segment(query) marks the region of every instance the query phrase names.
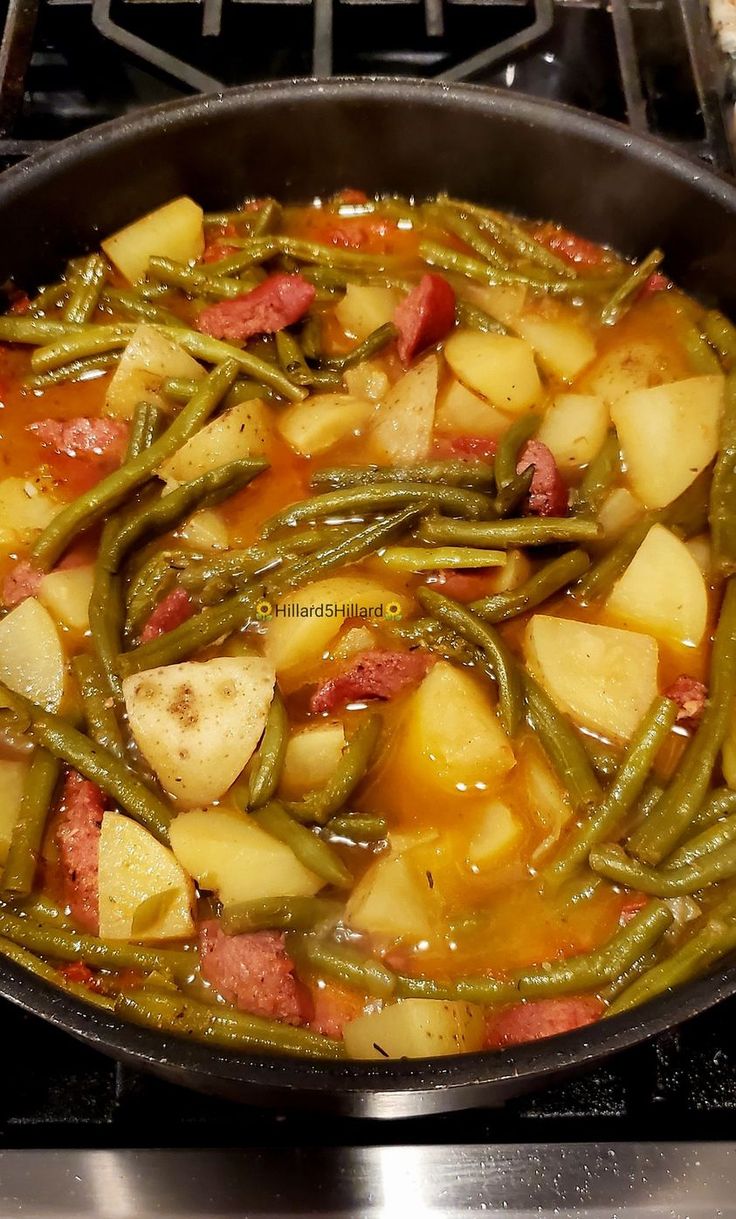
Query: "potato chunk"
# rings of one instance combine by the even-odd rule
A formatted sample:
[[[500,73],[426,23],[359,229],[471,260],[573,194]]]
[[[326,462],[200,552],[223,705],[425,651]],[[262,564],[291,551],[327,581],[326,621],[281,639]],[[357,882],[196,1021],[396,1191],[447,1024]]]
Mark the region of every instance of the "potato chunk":
[[[394,463],[421,459],[429,454],[434,423],[439,371],[439,362],[436,355],[430,355],[401,376],[379,406],[371,435],[372,449],[378,458]]]
[[[181,813],[171,824],[170,835],[171,847],[178,861],[188,874],[195,878],[201,889],[215,892],[225,905],[283,896],[311,896],[323,886],[324,882],[301,864],[289,847],[268,834],[242,814],[230,809],[198,809]]]
[[[617,430],[629,482],[633,491],[647,508],[662,508],[683,492],[712,460],[717,450],[720,417],[723,409],[724,378],[716,374],[697,377],[628,393],[611,407],[611,415]]]
[[[162,335],[152,326],[144,323],[138,326],[131,336],[108,386],[105,401],[106,414],[123,418],[132,418],[136,407],[142,400],[152,402],[165,409],[170,409],[170,404],[159,391],[163,381],[169,378],[180,378],[186,380],[198,380],[205,376],[205,369],[176,343]]]
[[[477,1051],[483,1047],[485,1025],[482,1008],[467,1003],[422,999],[407,999],[364,1014],[349,1022],[344,1029],[345,1050],[350,1059],[421,1058]]]
[[[281,793],[289,798],[301,797],[306,791],[321,788],[331,776],[342,754],[345,744],[345,732],[342,723],[320,723],[300,730],[289,739],[286,750],[280,786]]]
[[[419,777],[450,792],[497,781],[515,765],[514,751],[486,697],[469,673],[441,660],[431,670],[411,697],[407,706],[401,754],[407,768]]]
[[[57,711],[64,691],[65,657],[57,628],[47,609],[35,598],[29,597],[0,620],[0,679],[13,691],[25,695],[33,701],[51,711]]]
[[[165,257],[182,262],[199,259],[204,249],[203,210],[192,199],[182,196],[141,217],[104,240],[101,245],[108,257],[127,280],[134,282],[144,275],[152,256]]]
[[[430,890],[426,880],[404,855],[391,853],[370,866],[349,897],[343,919],[348,927],[388,942],[402,941],[414,943],[431,938],[434,932],[437,914],[437,894]]]
[[[681,644],[697,645],[705,633],[708,610],[708,595],[702,572],[685,543],[662,525],[656,523],[650,530],[623,575],[616,583],[606,602],[606,609],[626,624]]]
[[[467,860],[472,868],[479,871],[486,871],[505,861],[519,846],[523,838],[523,827],[518,817],[501,800],[493,800],[480,814],[468,847]]]
[[[52,571],[44,576],[39,587],[38,598],[56,620],[75,631],[84,632],[88,627],[88,608],[93,585],[94,575],[92,566],[84,565],[79,567]]]
[[[669,382],[684,374],[666,346],[648,342],[627,342],[613,348],[600,357],[585,373],[581,380],[581,389],[586,393],[592,393],[603,398],[609,407],[630,391],[656,386]]]
[[[48,525],[60,509],[60,505],[33,480],[19,477],[0,478],[0,547],[10,550],[30,540]]]
[[[401,294],[394,289],[367,285],[348,284],[343,298],[335,308],[335,315],[343,330],[357,340],[362,341],[375,330],[392,320],[394,311],[401,298]]]
[[[524,317],[517,322],[515,329],[533,348],[543,369],[559,380],[570,384],[596,356],[596,349],[589,330],[574,318],[548,318],[534,315]]]
[[[5,864],[13,832],[20,810],[24,786],[29,767],[28,760],[21,760],[0,758],[0,788],[2,792],[2,801],[0,801],[0,864]]]
[[[184,805],[207,804],[221,797],[237,778],[253,752],[264,729],[273,692],[275,676],[272,665],[261,657],[233,657],[191,662],[151,669],[124,679],[123,691],[130,727],[139,748],[167,790]]]
[[[523,339],[491,333],[459,330],[454,332],[446,342],[444,350],[446,360],[456,377],[468,388],[484,397],[496,408],[514,414],[524,413],[540,401],[542,389],[531,345]]]
[[[271,425],[271,421],[268,409],[260,399],[253,399],[231,407],[198,431],[182,447],[163,463],[158,472],[160,477],[172,484],[191,480],[232,461],[261,456],[267,447]]]
[[[293,450],[305,456],[313,456],[325,452],[347,436],[359,434],[374,413],[375,405],[367,399],[343,394],[320,394],[311,396],[302,402],[295,403],[280,414],[278,422],[279,430]]]
[[[103,817],[99,847],[99,935],[106,938],[132,940],[144,942],[188,938],[195,929],[192,914],[194,899],[193,885],[171,851],[155,839],[146,829],[130,818],[108,810]]]
[[[402,612],[406,609],[407,601],[379,582],[365,577],[336,576],[306,586],[282,598],[266,628],[265,652],[280,677],[293,675],[319,660],[330,642],[342,627],[346,618],[365,617],[367,621],[382,621],[387,606],[398,606]]]
[[[513,420],[511,416],[497,409],[486,400],[471,391],[459,381],[453,377],[439,394],[435,419],[435,426],[438,433],[462,436],[477,436],[497,439],[507,430]]]
[[[532,673],[561,709],[578,723],[610,739],[624,741],[630,739],[657,694],[658,647],[650,636],[631,631],[583,623],[540,614],[533,617],[527,629],[525,643],[527,662]]]
[[[602,399],[592,395],[564,394],[557,397],[545,413],[536,438],[548,446],[562,472],[573,471],[588,464],[597,454],[604,442],[609,424],[609,413]]]

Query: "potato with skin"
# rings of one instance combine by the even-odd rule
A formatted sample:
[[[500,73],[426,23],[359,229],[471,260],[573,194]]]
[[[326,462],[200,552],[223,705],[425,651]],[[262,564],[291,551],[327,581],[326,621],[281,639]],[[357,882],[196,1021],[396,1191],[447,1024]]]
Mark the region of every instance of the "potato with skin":
[[[269,410],[260,399],[252,399],[231,407],[200,429],[179,449],[160,466],[158,473],[170,486],[191,480],[231,462],[251,457],[261,457],[267,449],[272,427]]]
[[[123,692],[130,728],[138,746],[165,789],[184,806],[207,804],[221,797],[238,777],[263,734],[274,689],[275,674],[272,664],[257,656],[215,658],[202,662],[188,662],[151,669],[124,679]]]
[[[444,350],[446,361],[459,381],[469,389],[485,398],[496,408],[514,415],[523,413],[537,405],[542,396],[542,387],[531,345],[523,339],[505,335],[456,329],[447,340]]]
[[[131,419],[140,401],[152,402],[165,410],[171,410],[171,404],[160,391],[163,381],[169,378],[178,378],[197,381],[205,376],[205,369],[175,342],[159,333],[153,326],[142,323],[133,332],[107,388],[104,407],[106,414],[120,418]]]
[[[53,571],[44,576],[38,589],[38,598],[58,622],[78,632],[84,632],[89,628],[88,609],[94,581],[94,572],[91,564],[78,567]]]
[[[285,440],[295,452],[307,457],[322,454],[346,437],[358,435],[370,420],[375,411],[375,406],[368,399],[339,393],[313,395],[302,402],[294,403],[279,414],[278,428]]]
[[[589,464],[600,450],[606,438],[610,420],[608,410],[602,398],[591,395],[563,394],[557,396],[546,411],[535,438],[548,446],[562,472],[573,472]]]
[[[65,678],[65,657],[57,627],[48,611],[37,598],[29,597],[0,620],[0,678],[11,690],[24,695],[50,711],[57,711],[63,695]]]
[[[648,508],[662,508],[678,497],[712,461],[718,448],[719,430],[724,398],[724,376],[717,374],[696,377],[626,394],[611,407],[611,416],[618,434],[628,481],[637,498]]]
[[[194,933],[194,889],[191,881],[170,850],[158,841],[142,826],[128,817],[113,811],[106,811],[103,816],[99,846],[98,880],[99,886],[99,935],[104,938],[146,942],[188,938]]]
[[[537,614],[531,620],[526,630],[525,649],[529,670],[558,706],[577,723],[611,740],[628,741],[657,695],[658,646],[651,636],[615,628]]]
[[[673,533],[660,524],[654,524],[626,569],[614,586],[606,602],[606,610],[625,625],[644,630],[658,637],[683,645],[698,646],[705,632],[708,614],[708,593],[702,572],[685,543]]]
[[[344,1026],[344,1038],[346,1053],[350,1059],[423,1058],[477,1051],[483,1047],[485,1032],[485,1020],[482,1008],[468,1003],[426,999],[405,999],[359,1016]]]
[[[403,374],[390,390],[379,406],[371,434],[371,447],[376,459],[392,463],[415,461],[428,456],[431,446],[439,377],[439,362],[436,355],[430,355]]]
[[[167,203],[122,228],[101,242],[102,248],[110,260],[127,280],[134,282],[146,274],[150,257],[164,257],[180,262],[196,261],[201,257],[204,247],[203,209],[190,198],[182,196]]]
[[[212,808],[183,812],[173,820],[170,829],[170,843],[175,856],[186,872],[195,879],[201,889],[215,892],[224,905],[260,900],[268,897],[311,896],[320,890],[325,882],[302,865],[289,846],[270,836],[241,812],[228,808]]]

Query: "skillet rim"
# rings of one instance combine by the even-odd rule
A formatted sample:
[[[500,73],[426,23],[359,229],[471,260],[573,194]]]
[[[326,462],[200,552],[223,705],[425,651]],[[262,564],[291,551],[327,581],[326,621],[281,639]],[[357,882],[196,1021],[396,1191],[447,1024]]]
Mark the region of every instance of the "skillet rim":
[[[219,1092],[221,1084],[270,1089],[285,1100],[296,1092],[306,1102],[337,1091],[350,1098],[403,1096],[414,1103],[397,1107],[394,1116],[481,1104],[496,1092],[509,1097],[560,1073],[590,1066],[618,1051],[630,1048],[715,1006],[736,991],[736,965],[725,966],[705,977],[685,984],[636,1009],[565,1034],[507,1049],[440,1058],[392,1061],[304,1060],[291,1056],[246,1056],[152,1032],[77,1000],[3,959],[0,963],[0,996],[102,1051],[169,1074]],[[358,77],[308,78],[263,82],[167,102],[125,115],[72,136],[0,174],[0,207],[27,192],[43,191],[60,171],[93,156],[99,145],[123,147],[150,130],[176,128],[179,120],[205,122],[213,106],[246,111],[250,99],[267,106],[270,99],[308,103],[315,97],[405,103],[412,100],[489,111],[497,116],[549,128],[561,124],[572,138],[580,136],[618,150],[631,161],[655,165],[736,214],[736,185],[718,172],[675,151],[650,135],[635,133],[623,125],[556,102],[483,86],[401,77]]]

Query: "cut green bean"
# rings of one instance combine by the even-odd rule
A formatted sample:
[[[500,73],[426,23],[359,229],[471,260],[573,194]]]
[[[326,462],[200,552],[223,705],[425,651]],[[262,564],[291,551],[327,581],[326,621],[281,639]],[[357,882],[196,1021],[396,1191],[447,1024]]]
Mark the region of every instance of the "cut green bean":
[[[75,657],[72,662],[72,668],[82,699],[87,732],[90,737],[120,760],[125,757],[125,749],[121,732],[109,694],[109,686],[98,659],[90,653],[84,653]]]
[[[334,837],[346,839],[354,843],[370,843],[379,842],[386,839],[388,830],[387,822],[384,818],[373,814],[347,813],[331,818],[325,828],[325,832]]]
[[[265,929],[310,931],[319,925],[337,922],[344,906],[339,902],[317,897],[290,897],[270,898],[230,905],[224,908],[220,920],[224,932],[228,935],[242,934]]]
[[[335,1059],[344,1055],[342,1043],[301,1028],[216,1006],[206,1005],[170,991],[147,989],[121,992],[116,1001],[115,1011],[123,1019],[158,1032],[214,1045],[224,1050],[287,1054],[309,1059]]]
[[[474,219],[464,210],[456,210],[450,206],[445,206],[441,204],[435,208],[430,209],[430,215],[438,219],[442,227],[455,235],[486,263],[505,271],[510,270],[510,261],[508,256],[500,246],[489,241],[480,229]]]
[[[396,975],[380,962],[363,955],[354,949],[309,936],[303,938],[298,945],[298,957],[304,960],[309,968],[317,974],[333,978],[348,987],[375,998],[390,998],[396,987]]]
[[[589,864],[593,871],[609,880],[645,893],[661,897],[671,897],[691,894],[709,886],[736,876],[736,843],[732,842],[721,849],[704,853],[688,863],[670,867],[657,869],[630,858],[621,846],[612,844],[596,847],[590,853]]]
[[[724,410],[720,425],[719,449],[711,485],[709,515],[713,560],[716,570],[725,576],[736,572],[736,372],[731,372],[726,379]]]
[[[147,276],[155,281],[173,287],[179,288],[192,295],[208,297],[218,300],[230,300],[247,293],[249,285],[239,279],[230,279],[199,267],[175,262],[174,260],[154,256],[149,259]]]
[[[716,353],[698,327],[693,324],[686,327],[681,339],[684,350],[689,360],[693,373],[697,375],[712,375],[721,373],[721,363]]]
[[[121,503],[152,476],[165,459],[178,450],[207,420],[214,411],[237,374],[237,366],[231,362],[217,367],[199,385],[197,392],[164,433],[148,449],[129,461],[58,513],[37,540],[32,550],[33,559],[44,569],[51,567],[65,551],[79,532],[89,528]]]
[[[419,245],[419,256],[428,264],[449,272],[461,275],[474,281],[491,286],[502,284],[524,284],[551,294],[567,293],[575,290],[578,282],[568,279],[553,278],[551,274],[545,275],[531,271],[524,273],[513,268],[506,270],[461,253],[454,249],[434,242],[424,241]]]
[[[539,265],[561,276],[574,276],[576,270],[540,242],[510,217],[474,204],[452,199],[446,199],[443,195],[439,202],[446,203],[449,207],[463,211],[474,217],[488,231],[501,246],[506,246],[516,255]]]
[[[599,740],[586,734],[582,736],[585,747],[597,774],[606,778],[613,778],[618,772],[621,762],[621,755],[619,751],[605,744]]]
[[[476,305],[464,300],[456,299],[455,315],[458,325],[479,331],[483,333],[491,333],[508,334],[507,328],[496,318]]]
[[[44,346],[36,348],[31,357],[31,368],[35,374],[55,369],[76,360],[122,348],[126,345],[130,338],[134,328],[130,323],[123,323],[114,325],[80,325]]]
[[[102,305],[114,313],[121,313],[127,317],[141,321],[173,327],[184,326],[184,321],[174,313],[153,301],[147,300],[135,292],[121,289],[113,289],[108,287],[103,294],[101,300]]]
[[[273,698],[262,739],[252,761],[249,778],[249,807],[255,810],[271,801],[277,790],[280,781],[288,740],[289,723],[286,709],[280,694],[276,691]]]
[[[381,556],[381,561],[391,570],[405,573],[431,571],[443,569],[475,569],[504,566],[506,562],[506,552],[483,549],[440,547],[433,548],[419,547],[388,547]]]
[[[92,990],[82,983],[71,981],[55,968],[25,948],[5,938],[0,938],[0,956],[20,966],[39,978],[60,990],[98,1008],[113,1010],[116,1003],[112,997]]]
[[[518,515],[518,511],[530,490],[534,475],[534,467],[530,465],[519,474],[514,476],[507,484],[498,491],[494,499],[494,507],[493,516],[499,519]]]
[[[398,337],[398,331],[394,323],[388,322],[383,324],[373,331],[363,340],[343,355],[324,359],[323,363],[326,368],[342,373],[371,358],[384,349]]]
[[[184,327],[179,328],[159,327],[162,333],[176,342],[195,358],[211,365],[224,365],[232,361],[238,366],[238,370],[257,382],[262,382],[282,397],[290,401],[300,401],[307,397],[307,390],[303,387],[295,385],[276,364],[272,364],[249,352],[200,332]]]
[[[115,367],[120,359],[121,352],[112,351],[76,360],[50,371],[29,376],[25,379],[24,384],[32,389],[43,389],[49,386],[69,381],[82,381],[90,378],[97,373],[103,374]]]
[[[0,703],[10,708],[18,717],[21,722],[28,725],[36,742],[57,758],[77,770],[86,778],[95,783],[133,817],[163,842],[167,842],[171,813],[164,801],[150,790],[134,772],[107,750],[80,732],[61,717],[39,707],[23,696],[11,691],[0,682]]]
[[[429,589],[424,588],[417,591],[417,599],[426,611],[481,650],[492,666],[497,686],[500,718],[507,733],[512,736],[518,728],[524,713],[524,697],[521,677],[515,662],[501,638],[490,625],[480,619],[465,607]]]
[[[331,846],[289,815],[283,806],[275,801],[251,813],[251,819],[269,834],[287,844],[305,867],[327,883],[340,888],[349,888],[355,879]]]
[[[736,841],[736,815],[732,815],[725,818],[706,828],[686,841],[670,856],[665,860],[663,865],[666,870],[692,865],[706,855],[712,852],[719,851]]]
[[[678,706],[671,698],[657,698],[643,719],[627,750],[617,774],[603,800],[582,823],[575,827],[553,860],[545,866],[543,876],[547,883],[558,885],[567,880],[586,859],[592,848],[612,834],[638,798],[660,750],[675,724]]]
[[[576,496],[575,511],[593,516],[597,514],[606,496],[620,474],[620,449],[617,434],[613,430],[608,433],[600,449],[588,466]]]
[[[81,961],[94,967],[116,970],[123,969],[138,969],[146,971],[169,972],[175,977],[184,980],[194,972],[197,962],[195,954],[179,950],[143,947],[123,941],[110,940],[46,925],[35,924],[28,918],[21,917],[0,909],[0,935],[32,951],[51,958],[74,962]]]
[[[736,361],[736,327],[722,314],[715,310],[709,310],[702,319],[702,330],[705,337],[716,350],[724,361]]]
[[[61,320],[46,318],[36,318],[25,315],[6,314],[0,317],[0,342],[24,344],[39,347],[74,332],[75,328],[72,324]]]
[[[664,257],[663,251],[655,249],[640,263],[636,265],[623,282],[619,285],[602,310],[601,319],[604,324],[612,325],[617,322],[649,278],[658,268]]]
[[[279,531],[306,522],[329,517],[337,518],[390,512],[413,505],[431,506],[447,512],[453,512],[474,518],[482,517],[492,509],[492,502],[489,497],[477,491],[419,482],[391,483],[387,482],[326,492],[289,506],[267,520],[262,529],[263,536],[267,538]]]
[[[333,773],[327,783],[319,790],[311,792],[300,801],[290,802],[286,806],[292,816],[301,822],[323,826],[336,814],[341,811],[364,778],[371,764],[381,732],[382,725],[380,716],[372,715],[363,721],[348,741]]]
[[[317,470],[311,478],[310,486],[317,491],[336,490],[387,483],[426,483],[488,491],[494,486],[494,468],[492,463],[476,460],[430,460],[402,466],[381,466],[377,465],[336,467]]]
[[[523,546],[539,546],[562,542],[593,542],[602,535],[602,528],[595,522],[579,518],[550,516],[500,520],[456,520],[439,517],[430,517],[422,521],[417,531],[418,538],[423,542],[434,545],[455,545],[475,547],[501,548]]]
[[[583,605],[589,605],[606,597],[613,586],[629,565],[656,520],[655,514],[647,513],[630,525],[614,545],[598,561],[588,568],[574,586],[573,595]]]
[[[692,829],[698,830],[706,828],[723,817],[736,812],[736,791],[723,787],[716,789],[711,793],[694,818],[691,824]]]
[[[590,558],[584,550],[576,549],[548,562],[528,579],[514,589],[488,596],[472,602],[469,608],[486,621],[497,624],[509,620],[538,606],[579,578],[590,566]]]
[[[38,863],[46,824],[54,792],[60,773],[60,764],[56,757],[37,745],[25,780],[19,813],[13,829],[2,879],[2,890],[19,896],[31,893]]]
[[[64,308],[64,317],[66,321],[79,324],[88,322],[94,312],[99,300],[102,288],[108,272],[108,265],[101,255],[93,253],[86,258],[75,277],[70,296]]]
[[[530,412],[519,417],[505,432],[500,442],[496,453],[495,462],[496,483],[500,490],[513,481],[517,474],[517,467],[521,450],[527,441],[532,438],[538,429],[541,422],[541,417]]]
[[[573,807],[578,808],[600,801],[602,794],[600,785],[583,742],[572,726],[541,687],[528,672],[524,672],[522,677],[526,702],[527,718],[564,787],[568,791]]]

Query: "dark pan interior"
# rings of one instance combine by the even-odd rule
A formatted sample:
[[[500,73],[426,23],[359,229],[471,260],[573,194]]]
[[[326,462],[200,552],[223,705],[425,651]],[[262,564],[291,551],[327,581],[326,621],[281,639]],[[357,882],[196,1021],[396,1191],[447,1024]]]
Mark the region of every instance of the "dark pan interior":
[[[165,106],[100,127],[64,143],[46,157],[24,164],[0,177],[0,277],[30,286],[54,274],[68,256],[94,244],[106,233],[177,194],[189,193],[209,208],[234,205],[242,196],[271,194],[300,201],[347,186],[423,196],[444,190],[529,216],[552,218],[627,255],[641,255],[657,244],[667,251],[666,269],[691,293],[736,314],[736,189],[708,171],[620,127],[547,102],[466,86],[454,87],[417,81],[355,80],[257,86]],[[320,1064],[230,1056],[207,1047],[161,1038],[84,1007],[4,963],[0,964],[0,993],[112,1054],[194,1087],[254,1102],[297,1103],[370,1116],[401,1116],[496,1102],[628,1046],[707,1008],[733,991],[736,970],[724,970],[637,1011],[577,1032],[507,1052],[425,1062]]]

